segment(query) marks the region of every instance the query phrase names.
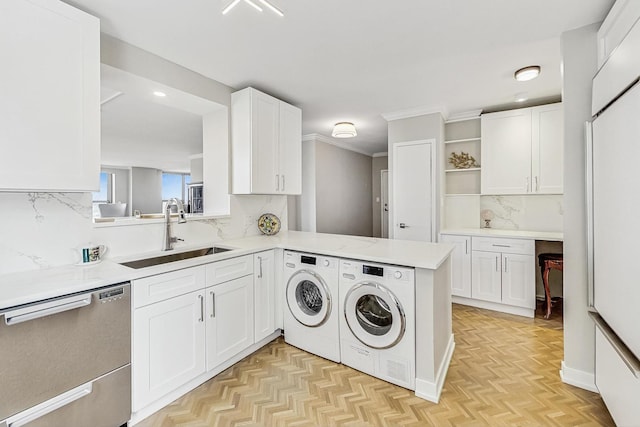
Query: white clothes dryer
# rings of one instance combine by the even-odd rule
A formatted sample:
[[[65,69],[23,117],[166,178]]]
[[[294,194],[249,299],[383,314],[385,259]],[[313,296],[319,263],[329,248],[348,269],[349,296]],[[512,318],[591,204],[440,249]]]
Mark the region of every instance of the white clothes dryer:
[[[356,369],[384,380],[415,391],[415,274],[412,268],[378,264],[358,261],[341,260],[340,265],[340,332],[341,362]]]
[[[284,316],[284,334],[285,342],[309,352],[336,362],[340,362],[339,325],[339,310],[337,306],[339,274],[339,259],[318,255],[288,251],[284,251],[284,257],[285,303]]]

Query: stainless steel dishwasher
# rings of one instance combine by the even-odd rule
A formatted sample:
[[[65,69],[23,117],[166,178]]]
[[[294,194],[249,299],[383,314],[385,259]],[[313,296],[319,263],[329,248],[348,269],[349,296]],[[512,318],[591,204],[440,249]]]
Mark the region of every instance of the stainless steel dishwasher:
[[[0,427],[41,426],[73,426],[112,427],[124,425],[129,419],[131,411],[131,377],[130,373],[131,343],[131,307],[130,286],[129,282],[3,310],[0,314],[4,319],[0,323]]]

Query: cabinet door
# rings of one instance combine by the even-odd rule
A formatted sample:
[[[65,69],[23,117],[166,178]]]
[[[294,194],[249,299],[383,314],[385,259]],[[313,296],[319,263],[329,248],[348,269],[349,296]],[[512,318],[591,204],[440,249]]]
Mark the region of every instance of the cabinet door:
[[[253,282],[253,274],[206,288],[207,310],[207,370],[211,370],[254,343]]]
[[[0,4],[0,54],[4,63],[0,83],[0,190],[95,191],[99,189],[100,153],[100,122],[99,99],[100,93],[99,20],[62,2],[39,0],[3,0]]]
[[[302,191],[301,166],[302,129],[301,127],[302,113],[300,109],[296,107],[280,101],[279,164],[280,184],[279,191],[284,194],[299,195]]]
[[[443,235],[440,240],[445,243],[453,244],[455,247],[452,253],[451,258],[452,279],[451,290],[452,295],[471,298],[471,239],[469,236],[447,235]]]
[[[133,403],[133,412],[137,411],[201,374],[205,372],[205,342],[204,295],[202,291],[197,291],[143,307],[134,311],[133,330]]]
[[[502,298],[501,277],[501,254],[492,252],[472,251],[472,297],[475,299],[496,302],[501,302]]]
[[[279,132],[279,118],[280,100],[255,90],[251,90],[251,118],[252,136],[251,165],[252,170],[251,177],[251,192],[255,194],[272,194],[278,191],[281,185],[278,168],[279,154],[278,148]]]
[[[561,102],[532,108],[532,191],[536,193],[557,194],[563,194],[563,110]]]
[[[525,194],[531,190],[531,109],[520,109],[503,112],[482,115],[481,124],[481,157],[482,161],[481,178],[481,184],[482,194]]]
[[[257,342],[265,338],[276,330],[275,321],[275,263],[274,250],[254,254],[254,296],[255,318],[254,322],[255,340]]]
[[[535,309],[536,298],[535,291],[535,267],[534,256],[530,255],[508,254],[502,254],[502,303],[531,309]]]

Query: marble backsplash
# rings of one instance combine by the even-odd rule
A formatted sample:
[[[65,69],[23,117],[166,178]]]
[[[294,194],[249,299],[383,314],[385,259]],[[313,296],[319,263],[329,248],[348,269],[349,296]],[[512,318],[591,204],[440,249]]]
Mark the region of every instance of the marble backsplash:
[[[93,227],[91,193],[0,193],[0,271],[0,275],[15,272],[47,268],[76,263],[76,255],[73,248],[88,242],[104,244],[109,248],[106,258],[161,250],[164,228],[163,223],[151,223],[137,225]],[[205,245],[218,241],[260,234],[256,222],[262,213],[271,212],[280,217],[283,231],[287,229],[287,196],[231,196],[231,217],[217,219],[191,220],[184,224],[173,224],[174,234],[185,241],[176,243],[176,248],[182,246]]]
[[[489,209],[495,214],[491,224],[491,228],[517,230],[562,232],[563,228],[563,195],[523,195],[483,196],[477,195],[467,196],[457,195],[445,197],[443,228],[452,229],[456,228],[483,227],[484,223],[479,215],[482,210]]]

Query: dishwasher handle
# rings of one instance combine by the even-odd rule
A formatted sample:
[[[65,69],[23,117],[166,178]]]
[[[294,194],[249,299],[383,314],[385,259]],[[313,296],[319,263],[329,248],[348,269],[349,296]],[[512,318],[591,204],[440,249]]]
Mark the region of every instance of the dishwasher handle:
[[[8,326],[56,314],[90,305],[92,301],[92,294],[89,293],[42,303],[37,304],[27,307],[4,312],[5,322]]]

